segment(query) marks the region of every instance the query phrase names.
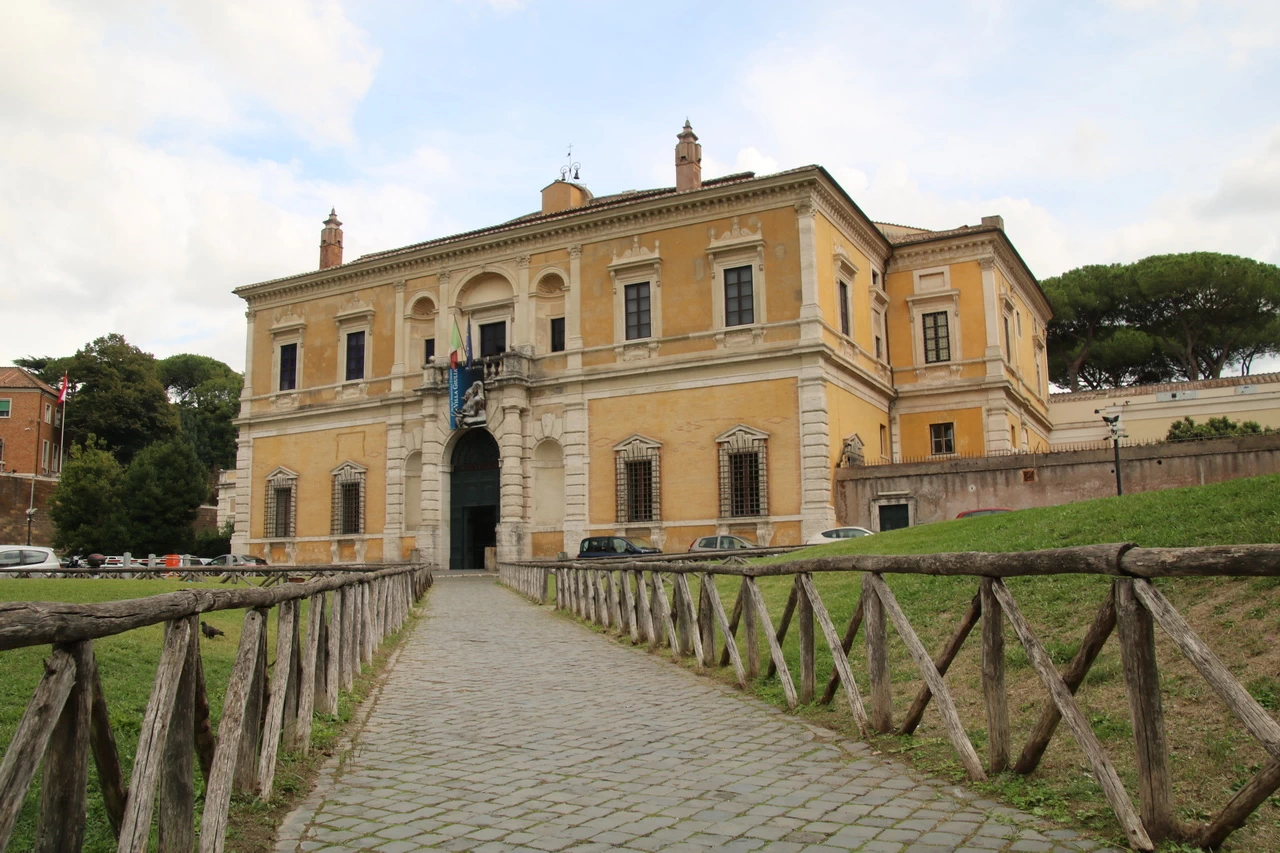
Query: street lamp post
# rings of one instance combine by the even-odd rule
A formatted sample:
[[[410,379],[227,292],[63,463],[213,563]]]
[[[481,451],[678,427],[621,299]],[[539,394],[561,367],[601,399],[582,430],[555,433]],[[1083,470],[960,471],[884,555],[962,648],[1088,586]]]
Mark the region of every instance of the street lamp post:
[[[1101,410],[1095,410],[1095,414],[1101,414],[1102,418],[1110,431],[1113,442],[1114,454],[1114,467],[1116,479],[1117,496],[1123,495],[1122,477],[1120,463],[1120,439],[1123,434],[1123,429],[1120,423],[1120,413],[1110,416],[1101,413]]]
[[[34,506],[30,506],[25,512],[26,516],[26,525],[27,529],[26,538],[26,545],[30,546],[32,537],[32,526],[34,517],[38,511]]]

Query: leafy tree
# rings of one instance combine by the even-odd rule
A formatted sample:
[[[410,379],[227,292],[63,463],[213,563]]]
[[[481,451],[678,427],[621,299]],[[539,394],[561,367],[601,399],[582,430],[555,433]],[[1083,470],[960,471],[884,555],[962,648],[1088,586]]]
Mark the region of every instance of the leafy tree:
[[[15,365],[25,368],[47,384],[59,389],[63,376],[68,374],[73,357],[69,356],[60,357],[42,356],[25,356],[14,360]]]
[[[69,396],[67,407],[67,432],[72,440],[83,442],[90,433],[100,437],[121,462],[127,463],[139,451],[150,443],[174,437],[178,429],[178,419],[159,377],[154,357],[130,344],[120,335],[114,333],[97,339],[80,350],[72,358],[68,366],[76,390]]]
[[[205,558],[214,558],[230,552],[231,544],[231,538],[234,532],[234,522],[229,518],[220,529],[212,531],[204,530],[197,533],[191,553],[197,556]]]
[[[1189,380],[1220,377],[1226,367],[1263,354],[1280,353],[1280,325],[1275,321],[1280,307],[1280,268],[1243,257],[1207,252],[1151,256],[1132,265],[1137,298],[1129,303],[1129,321],[1142,326],[1160,341],[1166,353],[1176,362],[1178,373]]]
[[[124,469],[103,443],[91,435],[84,445],[73,444],[54,492],[50,499],[49,512],[55,528],[54,546],[65,552],[76,554],[97,552],[106,553],[119,553],[126,549],[128,542],[120,499],[120,489],[124,479]]]
[[[210,357],[194,354],[180,354],[159,361],[157,365],[160,378],[178,409],[181,432],[192,442],[201,461],[210,469],[229,468],[234,464],[238,431],[233,422],[239,413],[239,397],[244,379],[226,364]]]
[[[1265,429],[1256,421],[1237,422],[1223,416],[1208,419],[1205,423],[1197,424],[1190,416],[1172,423],[1166,436],[1168,441],[1238,436],[1243,435],[1257,435],[1274,432],[1269,428]]]
[[[1090,349],[1088,358],[1081,364],[1078,375],[1080,384],[1093,390],[1133,385],[1152,384],[1170,381],[1175,375],[1174,366],[1164,353],[1159,341],[1144,331],[1128,326],[1109,326],[1099,331]]]
[[[1053,309],[1053,317],[1047,326],[1047,349],[1051,382],[1077,392],[1081,385],[1081,374],[1092,353],[1096,340],[1121,323],[1126,301],[1132,290],[1132,280],[1125,267],[1119,264],[1085,266],[1043,281],[1041,285]]]
[[[138,554],[188,552],[194,540],[193,525],[197,510],[208,494],[208,473],[189,442],[179,438],[150,444],[137,453],[124,476],[122,500],[130,544]]]

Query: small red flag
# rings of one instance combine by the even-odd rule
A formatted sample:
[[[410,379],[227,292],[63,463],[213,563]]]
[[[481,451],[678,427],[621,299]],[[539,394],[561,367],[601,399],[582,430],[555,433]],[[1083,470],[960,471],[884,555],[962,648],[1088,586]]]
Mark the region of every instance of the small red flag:
[[[68,392],[69,382],[69,377],[65,372],[58,398],[58,404],[65,404]]]

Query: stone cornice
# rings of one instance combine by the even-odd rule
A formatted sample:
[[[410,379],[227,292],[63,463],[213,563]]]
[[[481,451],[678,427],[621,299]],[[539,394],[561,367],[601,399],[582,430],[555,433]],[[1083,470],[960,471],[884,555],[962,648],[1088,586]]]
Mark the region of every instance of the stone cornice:
[[[892,253],[892,247],[873,223],[858,211],[851,208],[845,200],[839,197],[831,186],[825,182],[819,181],[813,196],[816,208],[828,219],[839,226],[843,226],[843,230],[852,236],[853,242],[865,256],[876,261],[887,259]]]
[[[790,205],[813,192],[823,171],[818,167],[808,167],[776,175],[684,193],[666,194],[600,210],[582,208],[567,212],[564,216],[530,223],[514,222],[479,233],[446,238],[434,244],[408,248],[361,259],[342,266],[235,288],[234,292],[253,305],[391,283],[396,280],[437,274],[449,268],[466,267],[502,259],[515,261],[520,255],[531,254],[709,219],[724,218],[774,206]]]
[[[895,271],[923,266],[933,266],[966,261],[983,261],[994,256],[995,265],[1026,302],[1036,308],[1046,320],[1052,316],[1052,310],[1042,290],[1002,232],[993,229],[939,240],[894,247],[888,266]]]

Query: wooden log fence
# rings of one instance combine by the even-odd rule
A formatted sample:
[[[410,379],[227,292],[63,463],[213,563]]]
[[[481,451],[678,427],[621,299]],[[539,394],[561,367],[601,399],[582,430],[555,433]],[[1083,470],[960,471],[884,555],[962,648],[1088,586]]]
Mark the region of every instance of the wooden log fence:
[[[675,659],[688,658],[699,668],[730,667],[739,686],[777,677],[789,708],[816,700],[815,647],[819,636],[833,655],[833,667],[819,703],[829,704],[842,690],[860,732],[913,734],[930,704],[937,710],[945,733],[967,775],[975,781],[1005,771],[1033,773],[1062,721],[1078,744],[1133,850],[1151,851],[1165,839],[1215,849],[1280,787],[1280,725],[1246,690],[1150,581],[1161,577],[1280,577],[1280,544],[1154,550],[1114,544],[1018,553],[967,553],[895,556],[863,555],[816,558],[756,566],[732,559],[719,563],[647,558],[502,563],[499,582],[540,605],[554,599],[555,608],[655,650],[668,648]],[[1185,825],[1175,818],[1155,645],[1158,625],[1271,758],[1205,825]],[[1103,575],[1114,579],[1073,660],[1060,673],[1003,579],[1060,574]],[[1137,779],[1137,807],[1074,695],[1111,634],[1117,635],[1134,732]],[[883,577],[894,573],[974,578],[977,588],[954,633],[932,658]],[[1012,752],[1005,680],[1007,626],[1050,696],[1020,754]],[[980,626],[982,694],[987,731],[985,766],[966,731],[944,678],[963,645]],[[923,682],[903,720],[895,726],[888,649],[889,625],[904,644]],[[860,595],[842,636],[813,582],[815,573],[861,572]],[[776,628],[756,580],[763,577],[791,577],[791,590]],[[793,677],[782,648],[793,623],[799,648],[799,680]],[[737,597],[730,611],[724,608],[716,582],[719,576],[739,577]],[[859,667],[849,653],[860,631],[866,650],[866,667]],[[771,659],[766,669],[759,664],[761,634]],[[870,689],[865,695],[855,679],[858,675]]]
[[[85,831],[89,760],[94,761],[107,814],[121,853],[146,851],[155,818],[161,853],[219,853],[224,846],[232,790],[246,790],[265,800],[271,798],[280,750],[308,750],[313,713],[335,714],[339,684],[349,689],[357,672],[372,661],[377,646],[404,623],[413,605],[433,583],[429,568],[415,563],[350,573],[337,566],[315,569],[312,581],[259,587],[185,590],[142,598],[89,605],[35,602],[0,602],[0,650],[52,644],[45,671],[0,763],[0,851],[6,850],[28,789],[42,761],[43,769],[35,850],[56,853],[81,850]],[[92,641],[156,623],[165,625],[163,646],[151,696],[145,710],[131,774],[125,780],[93,652]],[[247,608],[216,739],[213,735],[200,652],[200,613]],[[267,677],[266,626],[272,609],[278,614],[274,667]],[[197,766],[205,781],[204,809],[196,844],[194,781]],[[305,642],[301,630],[301,602],[308,602]]]

